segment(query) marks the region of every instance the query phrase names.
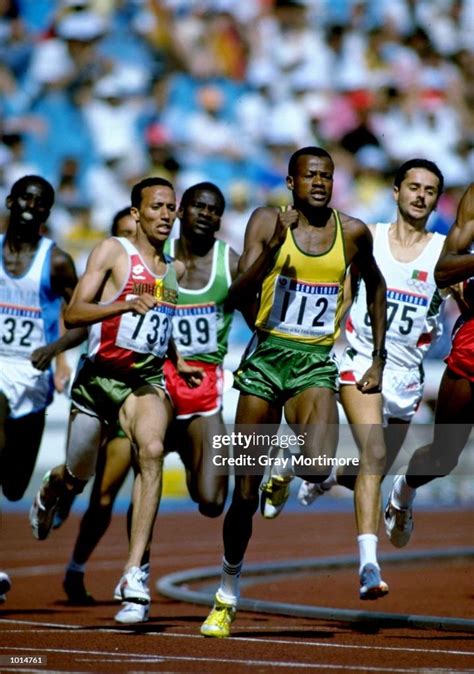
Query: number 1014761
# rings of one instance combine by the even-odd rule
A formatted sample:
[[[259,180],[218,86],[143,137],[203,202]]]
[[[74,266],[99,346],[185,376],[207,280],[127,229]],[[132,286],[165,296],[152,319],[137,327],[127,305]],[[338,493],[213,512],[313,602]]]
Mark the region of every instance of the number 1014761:
[[[0,666],[25,665],[39,665],[39,666],[47,664],[47,657],[43,655],[0,655]]]

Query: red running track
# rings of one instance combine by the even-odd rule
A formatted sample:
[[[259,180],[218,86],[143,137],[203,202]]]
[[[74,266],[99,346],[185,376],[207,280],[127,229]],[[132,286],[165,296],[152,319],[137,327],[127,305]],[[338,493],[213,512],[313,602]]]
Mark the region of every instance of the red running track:
[[[88,608],[68,606],[60,585],[77,529],[77,516],[72,518],[46,541],[33,540],[25,514],[8,514],[1,516],[1,567],[11,574],[13,585],[6,604],[0,605],[0,672],[82,672],[117,673],[154,672],[162,674],[286,674],[302,672],[365,672],[422,673],[474,672],[474,634],[403,628],[362,627],[355,624],[239,612],[230,640],[205,639],[199,635],[199,626],[209,610],[205,607],[181,603],[155,595],[148,623],[130,628],[117,625],[112,618],[118,607],[111,598],[126,555],[125,516],[118,515],[88,565],[87,585],[98,604]],[[385,564],[382,574],[390,586],[390,595],[376,602],[359,602],[357,569],[327,570],[275,579],[243,589],[243,597],[369,611],[474,618],[473,565],[471,560]],[[310,513],[285,513],[270,523],[256,515],[253,537],[246,557],[249,563],[357,553],[352,513],[322,513],[315,510]],[[207,520],[199,514],[160,514],[155,532],[152,562],[152,580],[171,572],[221,563],[221,520]],[[473,544],[474,514],[471,510],[434,513],[416,513],[416,530],[408,550],[424,550],[468,546]],[[393,552],[391,545],[381,538],[381,552]],[[47,665],[28,662],[28,658],[47,658]],[[11,656],[18,662],[6,664]]]

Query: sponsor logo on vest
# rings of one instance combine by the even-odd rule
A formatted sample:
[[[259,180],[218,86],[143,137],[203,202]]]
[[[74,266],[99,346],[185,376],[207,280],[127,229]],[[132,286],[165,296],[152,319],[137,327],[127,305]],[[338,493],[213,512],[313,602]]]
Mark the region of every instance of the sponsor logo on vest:
[[[142,280],[146,278],[146,277],[142,275],[144,271],[144,266],[140,264],[137,264],[132,268],[132,272],[133,280]]]

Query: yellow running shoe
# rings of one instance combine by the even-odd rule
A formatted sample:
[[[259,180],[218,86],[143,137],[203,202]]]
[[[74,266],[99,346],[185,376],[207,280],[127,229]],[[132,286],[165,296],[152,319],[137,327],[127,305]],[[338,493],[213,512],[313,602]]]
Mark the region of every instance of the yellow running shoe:
[[[271,476],[269,480],[260,486],[261,494],[260,507],[263,517],[267,519],[273,519],[277,517],[283,508],[290,494],[290,484],[293,478],[289,476]]]
[[[231,625],[236,616],[236,609],[235,605],[224,602],[219,597],[218,593],[216,593],[214,606],[207,618],[201,626],[200,630],[201,634],[207,637],[225,638],[230,636],[231,632]]]

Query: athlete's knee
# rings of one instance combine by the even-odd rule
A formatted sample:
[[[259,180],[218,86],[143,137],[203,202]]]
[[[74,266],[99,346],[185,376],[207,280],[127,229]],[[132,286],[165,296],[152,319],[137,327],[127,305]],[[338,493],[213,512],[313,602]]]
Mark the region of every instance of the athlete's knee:
[[[359,468],[359,473],[369,475],[376,475],[381,477],[385,474],[386,467],[385,456],[377,458],[373,457],[368,457],[361,460]]]
[[[437,477],[443,477],[448,475],[455,469],[458,464],[459,456],[449,456],[449,455],[438,459],[434,464],[433,469],[434,467],[433,474]]]
[[[104,512],[111,511],[113,507],[115,499],[114,495],[108,492],[104,492],[99,495],[97,502],[97,509]]]
[[[222,513],[224,509],[226,497],[225,493],[212,496],[210,495],[200,495],[198,500],[198,504],[199,512],[203,515],[210,518],[214,518],[219,517]]]
[[[22,485],[9,483],[6,479],[2,484],[2,488],[3,494],[7,500],[11,502],[15,502],[21,500],[25,493],[27,485],[21,484]]]
[[[211,518],[215,518],[219,517],[222,513],[224,509],[224,501],[220,504],[211,502],[200,502],[198,507],[199,511],[203,516]]]
[[[138,450],[138,461],[140,466],[150,463],[152,464],[159,463],[164,459],[164,443],[159,439],[152,439],[154,440],[149,440],[139,445]]]

